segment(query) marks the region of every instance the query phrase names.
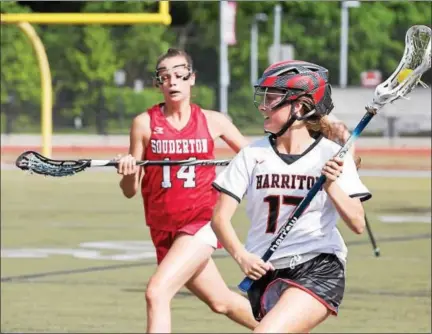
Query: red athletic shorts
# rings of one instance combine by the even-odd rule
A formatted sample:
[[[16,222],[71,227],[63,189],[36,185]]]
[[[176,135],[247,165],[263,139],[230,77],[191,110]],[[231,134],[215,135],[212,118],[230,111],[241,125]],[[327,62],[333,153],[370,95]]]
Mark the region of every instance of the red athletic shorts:
[[[150,232],[153,243],[156,249],[157,261],[159,265],[168,252],[172,245],[177,235],[184,233],[190,235],[196,235],[200,240],[209,245],[215,248],[222,248],[213,231],[210,226],[210,222],[206,223],[204,227],[202,222],[189,224],[183,227],[176,231],[166,231],[150,228]]]

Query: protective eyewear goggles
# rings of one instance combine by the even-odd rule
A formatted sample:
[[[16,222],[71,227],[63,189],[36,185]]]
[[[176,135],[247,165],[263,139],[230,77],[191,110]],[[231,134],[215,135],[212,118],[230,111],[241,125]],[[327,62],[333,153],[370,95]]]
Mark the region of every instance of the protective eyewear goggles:
[[[258,110],[259,109],[274,110],[285,102],[288,96],[288,91],[280,90],[272,88],[264,87],[256,87],[254,95],[254,104]]]
[[[161,84],[168,81],[174,76],[179,79],[188,80],[190,76],[192,73],[192,69],[186,64],[180,64],[182,65],[177,65],[170,69],[168,69],[165,67],[161,67],[156,70],[155,74],[155,78],[158,83]]]

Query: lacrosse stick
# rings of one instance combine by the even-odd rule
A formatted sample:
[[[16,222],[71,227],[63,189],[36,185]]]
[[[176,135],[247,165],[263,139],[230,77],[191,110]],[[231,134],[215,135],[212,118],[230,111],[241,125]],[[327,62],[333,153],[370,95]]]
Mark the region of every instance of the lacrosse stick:
[[[365,213],[365,220],[367,232],[372,245],[374,251],[375,257],[379,257],[380,255],[380,249],[377,245],[375,238],[372,232],[372,230],[367,217]]]
[[[36,152],[32,151],[26,151],[19,156],[16,161],[16,166],[22,170],[26,170],[30,172],[47,176],[60,177],[75,175],[77,173],[91,167],[105,167],[109,166],[114,167],[118,166],[118,161],[114,160],[96,160],[92,159],[70,160],[56,160],[47,158]],[[139,166],[194,166],[198,165],[205,166],[227,166],[231,160],[197,160],[190,159],[188,160],[150,160],[138,161],[135,163]]]
[[[398,66],[392,75],[385,81],[376,87],[372,102],[366,106],[366,113],[353,131],[350,137],[345,144],[339,151],[336,156],[342,160],[354,142],[378,111],[387,104],[391,103],[400,98],[405,98],[405,96],[413,90],[420,81],[422,74],[428,70],[431,66],[431,28],[421,25],[417,25],[412,27],[406,32],[404,53]],[[262,257],[263,262],[267,262],[283,241],[294,225],[313,199],[326,180],[326,176],[322,175],[295,209],[286,223],[280,229],[276,237],[271,243],[268,249]],[[245,277],[238,287],[244,292],[248,291],[254,282],[251,278]]]

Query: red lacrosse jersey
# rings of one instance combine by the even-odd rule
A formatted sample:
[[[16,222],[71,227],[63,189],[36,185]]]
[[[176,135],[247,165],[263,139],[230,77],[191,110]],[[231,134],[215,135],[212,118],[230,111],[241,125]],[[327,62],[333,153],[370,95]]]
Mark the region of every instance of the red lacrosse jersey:
[[[203,226],[211,220],[213,209],[217,199],[218,193],[211,185],[216,175],[215,166],[145,166],[145,172],[142,182],[142,193],[144,204],[145,216],[147,225],[154,229],[169,231],[175,231],[189,224]],[[150,117],[151,135],[149,142],[145,150],[145,160],[176,160],[199,159],[214,159],[214,142],[209,131],[206,118],[199,106],[191,104],[191,113],[189,121],[182,130],[175,129],[166,119],[161,108],[163,104],[152,106],[148,111]]]

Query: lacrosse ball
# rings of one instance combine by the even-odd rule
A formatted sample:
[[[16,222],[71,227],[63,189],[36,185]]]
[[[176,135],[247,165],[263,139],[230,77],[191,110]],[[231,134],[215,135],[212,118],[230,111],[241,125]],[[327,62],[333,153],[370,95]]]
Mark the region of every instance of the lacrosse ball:
[[[398,74],[397,79],[397,81],[400,83],[406,79],[409,74],[410,76],[410,73],[414,70],[408,69],[404,69]]]

